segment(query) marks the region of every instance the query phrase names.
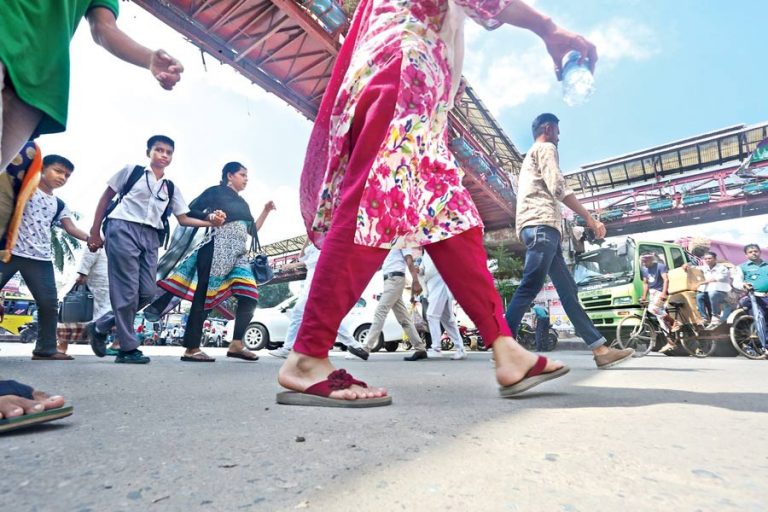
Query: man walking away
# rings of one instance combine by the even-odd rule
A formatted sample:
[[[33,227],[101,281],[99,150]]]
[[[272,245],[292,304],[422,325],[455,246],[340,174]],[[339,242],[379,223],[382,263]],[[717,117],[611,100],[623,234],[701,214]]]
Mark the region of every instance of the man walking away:
[[[382,294],[374,316],[374,320],[369,330],[366,340],[366,350],[370,352],[377,342],[381,333],[388,313],[392,310],[397,320],[407,334],[414,348],[414,353],[403,359],[409,361],[415,361],[428,358],[425,344],[420,337],[402,297],[406,282],[405,273],[407,267],[412,277],[412,294],[417,295],[421,293],[421,286],[418,279],[418,270],[414,263],[410,249],[392,249],[384,260],[381,268],[384,281]]]
[[[605,369],[624,362],[634,354],[632,349],[617,350],[606,346],[606,340],[596,329],[578,301],[578,289],[562,255],[560,230],[562,222],[561,202],[585,219],[589,228],[595,232],[596,239],[605,238],[606,230],[603,224],[592,217],[566,185],[560,169],[557,145],[559,141],[559,119],[551,113],[543,113],[532,122],[532,131],[535,142],[527,153],[521,168],[516,216],[516,227],[518,236],[527,249],[522,280],[506,311],[506,319],[513,332],[517,331],[525,312],[543,286],[548,274],[556,289],[566,313],[574,326],[577,335],[583,339],[592,351],[597,368]]]

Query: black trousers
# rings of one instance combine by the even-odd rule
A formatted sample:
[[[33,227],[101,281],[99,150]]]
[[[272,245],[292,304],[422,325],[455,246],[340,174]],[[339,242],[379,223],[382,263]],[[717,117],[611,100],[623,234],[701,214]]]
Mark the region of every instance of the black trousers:
[[[53,265],[51,261],[44,261],[16,256],[12,256],[11,260],[7,263],[0,262],[0,290],[4,287],[11,278],[19,271],[36,302],[38,314],[38,337],[33,354],[41,356],[53,356],[57,351],[57,339],[56,334],[58,311],[58,302]]]
[[[212,240],[200,248],[197,255],[197,285],[186,326],[183,342],[183,346],[189,349],[199,348],[201,343],[203,326],[209,312],[205,308],[205,304],[209,281],[214,249],[214,241]],[[257,302],[249,297],[238,296],[237,301],[233,340],[242,340],[246,329],[251,320]]]

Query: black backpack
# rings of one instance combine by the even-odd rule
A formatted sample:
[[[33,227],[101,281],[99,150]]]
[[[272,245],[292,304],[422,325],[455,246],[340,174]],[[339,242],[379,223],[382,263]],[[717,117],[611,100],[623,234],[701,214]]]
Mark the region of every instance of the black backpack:
[[[128,179],[119,192],[107,207],[102,224],[102,231],[106,233],[106,227],[108,223],[110,214],[132,188],[141,178],[144,175],[145,167],[136,165],[133,169]],[[160,217],[164,228],[157,230],[160,243],[167,249],[168,240],[170,236],[169,217],[172,212],[172,204],[174,189],[174,183],[170,180],[166,179],[166,183],[168,195],[168,204]]]

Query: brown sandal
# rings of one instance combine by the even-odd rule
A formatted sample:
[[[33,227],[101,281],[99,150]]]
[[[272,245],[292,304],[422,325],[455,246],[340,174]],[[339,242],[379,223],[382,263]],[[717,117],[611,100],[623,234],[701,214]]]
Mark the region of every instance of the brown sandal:
[[[227,352],[226,355],[227,357],[240,359],[248,361],[256,361],[260,358],[256,355],[245,348],[241,350],[233,352]]]
[[[181,357],[181,361],[192,362],[215,362],[215,358],[211,357],[201,350],[190,355],[184,355]]]
[[[60,352],[58,352],[53,355],[49,356],[45,356],[33,354],[31,359],[34,360],[72,360],[75,358],[67,354]]]

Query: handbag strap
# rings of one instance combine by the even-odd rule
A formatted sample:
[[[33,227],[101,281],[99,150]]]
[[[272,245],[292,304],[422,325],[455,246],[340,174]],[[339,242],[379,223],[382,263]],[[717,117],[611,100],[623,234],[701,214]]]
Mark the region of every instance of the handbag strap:
[[[251,246],[251,253],[257,254],[262,252],[261,247],[259,242],[258,233],[256,228],[254,224],[252,235]]]

